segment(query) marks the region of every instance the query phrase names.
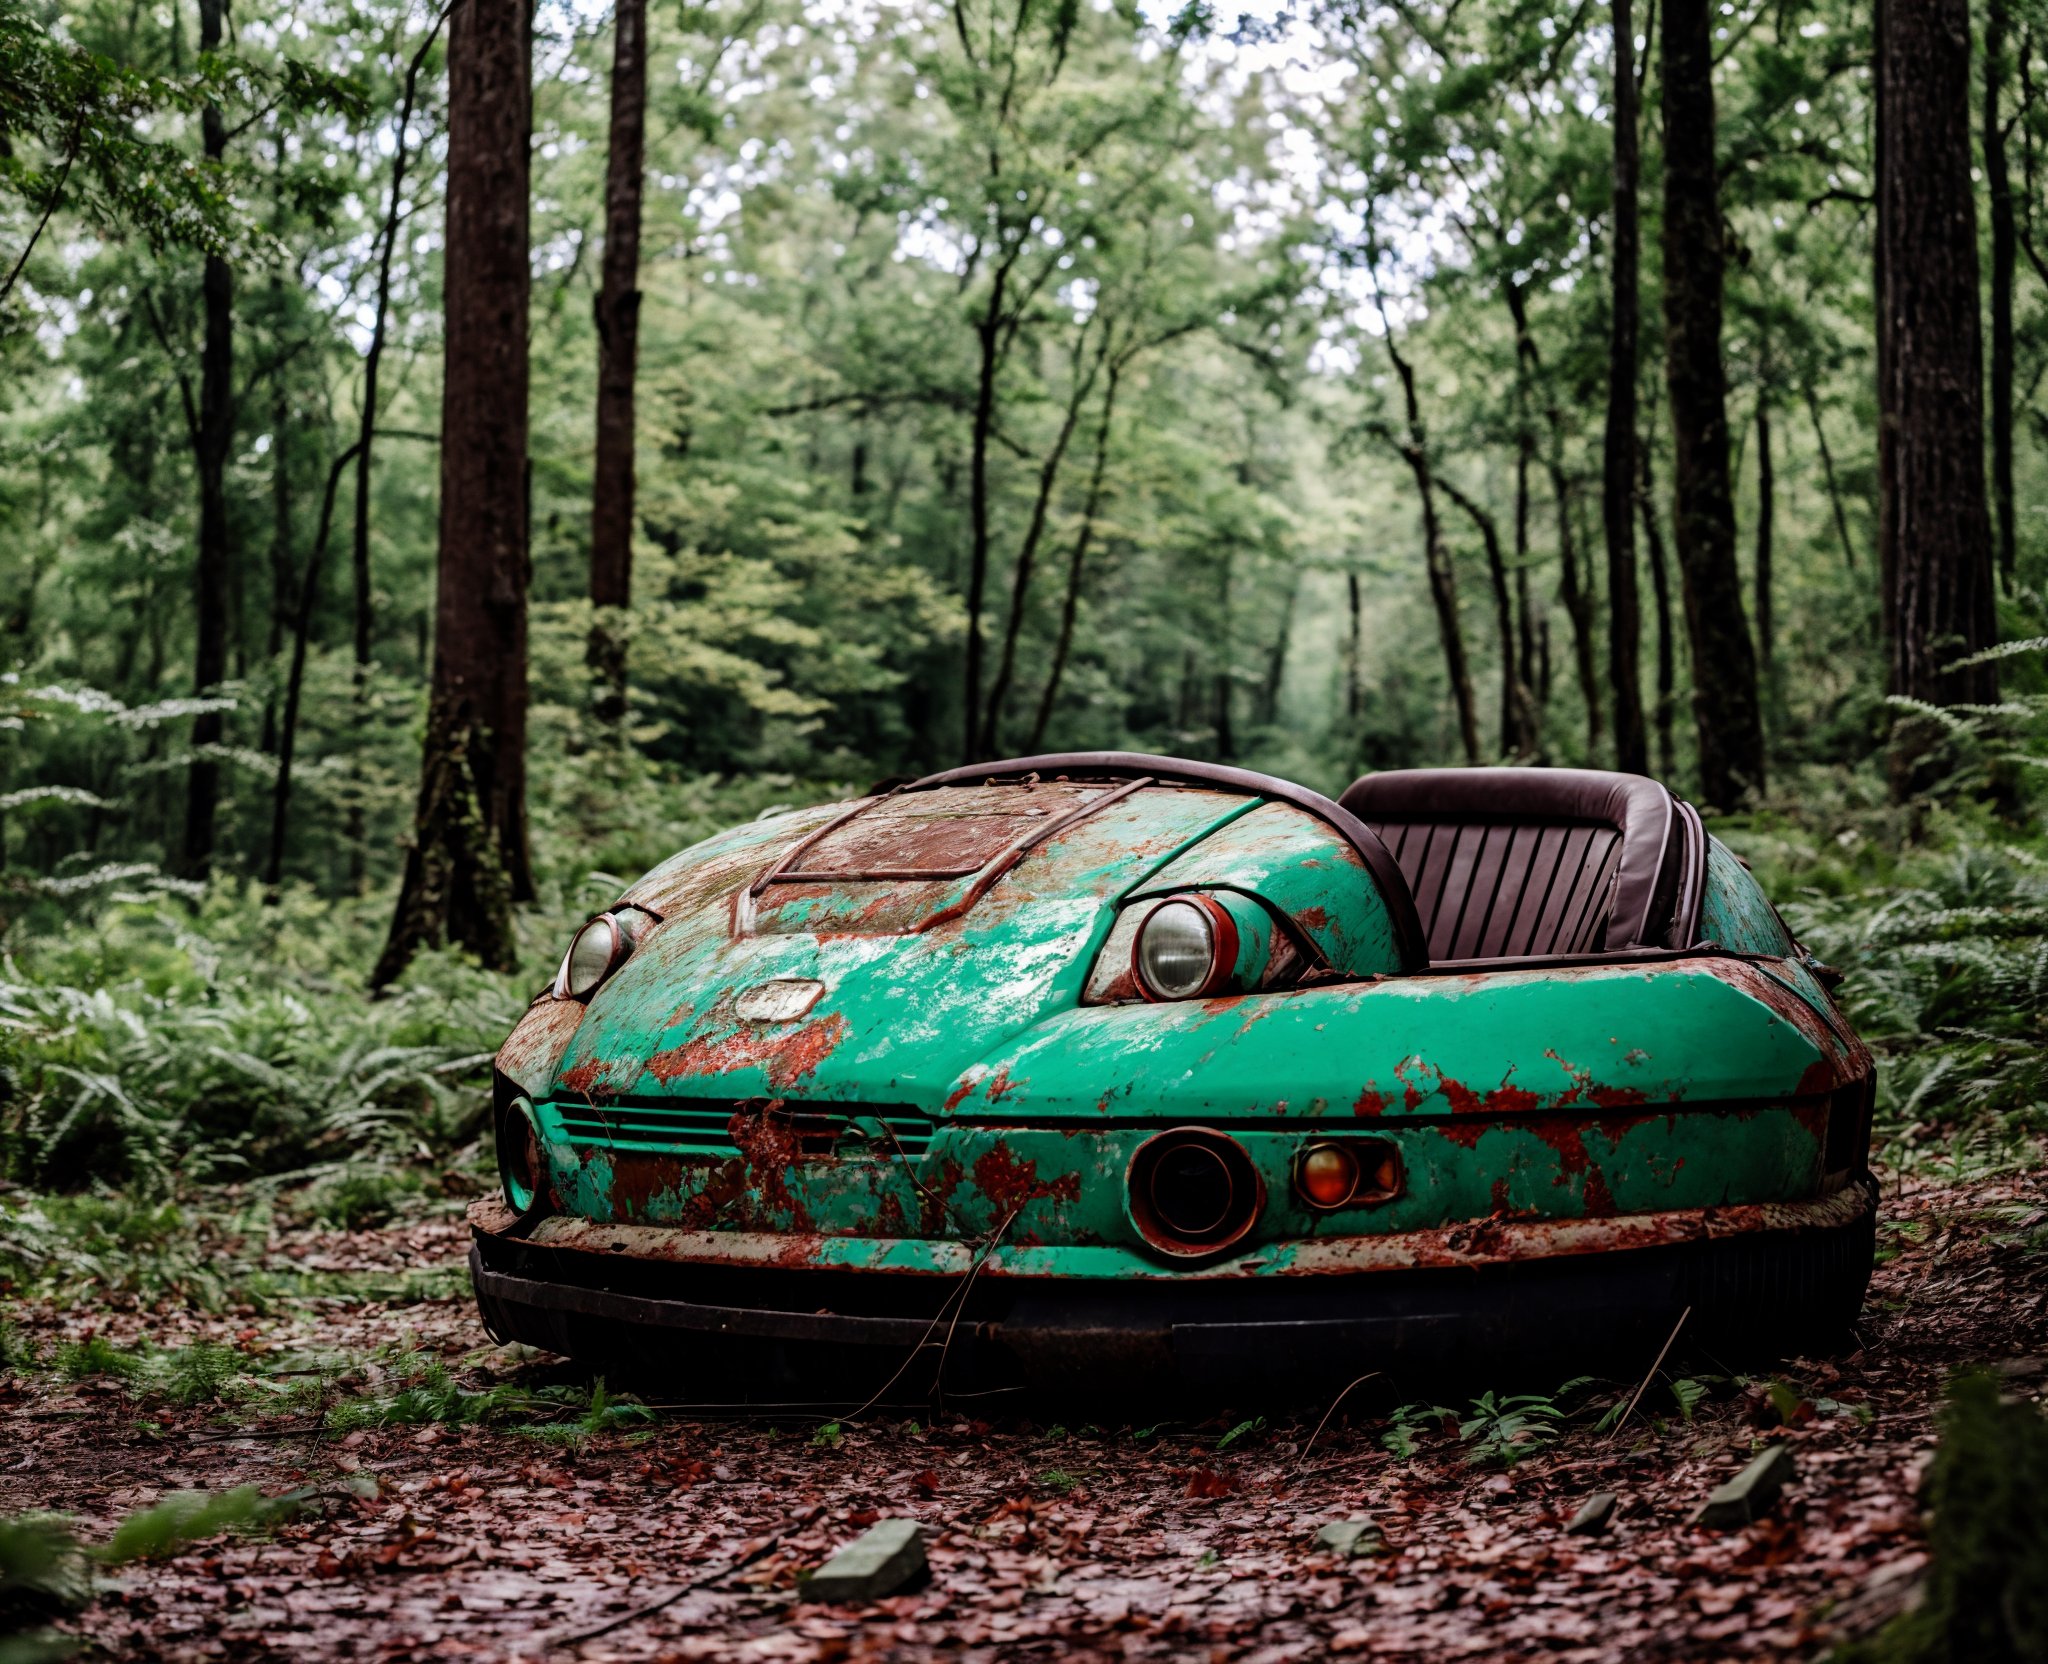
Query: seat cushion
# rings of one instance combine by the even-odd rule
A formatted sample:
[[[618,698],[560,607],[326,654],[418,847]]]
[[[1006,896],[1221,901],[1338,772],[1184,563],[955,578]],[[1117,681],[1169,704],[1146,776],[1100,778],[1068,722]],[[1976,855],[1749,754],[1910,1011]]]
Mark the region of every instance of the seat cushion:
[[[1689,944],[1704,842],[1697,816],[1658,783],[1639,776],[1572,769],[1481,768],[1390,771],[1363,777],[1339,799],[1391,848],[1414,895],[1432,961],[1580,954]]]

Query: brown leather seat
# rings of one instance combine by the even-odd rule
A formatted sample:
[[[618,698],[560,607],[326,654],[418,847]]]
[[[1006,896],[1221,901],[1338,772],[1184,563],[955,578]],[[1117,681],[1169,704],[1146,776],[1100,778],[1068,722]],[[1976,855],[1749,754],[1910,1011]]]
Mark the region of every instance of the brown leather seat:
[[[1430,961],[1577,955],[1642,948],[1689,946],[1696,931],[1706,841],[1696,812],[1659,783],[1640,776],[1578,769],[1452,768],[1390,771],[1362,777],[1338,801],[1374,830],[1394,853],[1422,918]]]

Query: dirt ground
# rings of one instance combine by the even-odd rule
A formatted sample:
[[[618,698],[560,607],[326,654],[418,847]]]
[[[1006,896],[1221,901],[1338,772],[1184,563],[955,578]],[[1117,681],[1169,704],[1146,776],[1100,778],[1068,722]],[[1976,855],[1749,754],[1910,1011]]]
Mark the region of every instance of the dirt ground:
[[[2048,1385],[2048,1254],[2040,1253],[2048,1180],[2033,1175],[1955,1186],[1897,1185],[1884,1201],[1883,1252],[1854,1356],[1796,1361],[1757,1381],[1714,1381],[1686,1420],[1669,1382],[1700,1373],[1676,1359],[1617,1437],[1593,1427],[1627,1384],[1582,1391],[1557,1443],[1508,1467],[1469,1463],[1455,1431],[1426,1426],[1407,1460],[1383,1447],[1384,1415],[1337,1416],[1308,1447],[1314,1422],[1099,1430],[968,1419],[953,1407],[933,1425],[890,1418],[821,1431],[816,1415],[735,1421],[684,1410],[581,1438],[444,1423],[325,1432],[303,1386],[316,1354],[352,1359],[328,1389],[338,1401],[392,1394],[400,1345],[443,1358],[466,1387],[562,1379],[547,1363],[491,1348],[464,1296],[386,1298],[412,1273],[412,1296],[459,1288],[464,1241],[456,1219],[346,1235],[310,1229],[259,1245],[265,1261],[341,1288],[209,1317],[160,1300],[149,1309],[15,1309],[16,1332],[49,1350],[97,1331],[116,1345],[180,1346],[199,1336],[239,1349],[250,1365],[232,1406],[179,1410],[122,1381],[29,1369],[1,1390],[0,1511],[64,1510],[89,1542],[168,1492],[244,1485],[309,1494],[295,1520],[130,1567],[68,1627],[116,1659],[803,1660],[957,1658],[1288,1660],[1324,1657],[1622,1659],[1812,1658],[1897,1611],[1925,1565],[1914,1495],[1946,1377],[1962,1365],[1993,1364],[2029,1395]],[[796,1602],[797,1578],[882,1515],[923,1521],[933,1573],[926,1587],[859,1609]],[[1767,1518],[1728,1533],[1690,1526],[1691,1511],[1769,1436],[1794,1448],[1798,1478]],[[1382,1527],[1384,1553],[1341,1561],[1310,1547],[1318,1523],[1365,1515]],[[1622,1499],[1605,1536],[1572,1536],[1563,1527],[1586,1496],[1606,1489]]]

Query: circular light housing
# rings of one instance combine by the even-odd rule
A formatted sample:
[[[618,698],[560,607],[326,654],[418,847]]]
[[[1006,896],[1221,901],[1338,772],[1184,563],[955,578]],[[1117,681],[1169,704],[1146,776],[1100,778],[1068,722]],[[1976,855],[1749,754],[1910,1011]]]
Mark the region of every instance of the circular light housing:
[[[541,1194],[543,1167],[539,1129],[530,1101],[521,1096],[513,1102],[500,1123],[497,1140],[497,1158],[506,1201],[515,1211],[524,1214],[533,1210]]]
[[[1238,956],[1238,931],[1228,912],[1208,897],[1191,896],[1169,899],[1154,907],[1140,926],[1133,947],[1133,969],[1140,991],[1154,1001],[1188,999],[1221,992],[1228,982]]]
[[[611,972],[621,957],[625,938],[616,921],[609,914],[601,915],[584,925],[572,941],[559,973],[561,992],[569,998],[587,999]]]
[[[1359,1162],[1351,1151],[1338,1144],[1318,1144],[1306,1149],[1298,1159],[1295,1176],[1297,1190],[1311,1207],[1321,1210],[1342,1208],[1357,1193],[1360,1177]]]
[[[1148,1244],[1163,1253],[1184,1259],[1213,1257],[1234,1247],[1251,1230],[1263,1206],[1263,1184],[1249,1156],[1235,1140],[1205,1128],[1187,1127],[1161,1133],[1140,1146],[1132,1160],[1128,1179],[1131,1216]]]

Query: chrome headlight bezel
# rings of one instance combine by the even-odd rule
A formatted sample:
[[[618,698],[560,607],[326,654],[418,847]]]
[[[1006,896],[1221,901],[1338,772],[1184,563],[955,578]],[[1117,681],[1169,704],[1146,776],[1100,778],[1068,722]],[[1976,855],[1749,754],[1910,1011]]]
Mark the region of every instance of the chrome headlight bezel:
[[[1164,898],[1150,909],[1131,942],[1131,974],[1139,992],[1148,1002],[1165,1003],[1210,997],[1229,989],[1240,957],[1240,932],[1229,910],[1213,897],[1202,893],[1187,893]],[[1166,956],[1178,950],[1186,960],[1184,971],[1169,970]]]

